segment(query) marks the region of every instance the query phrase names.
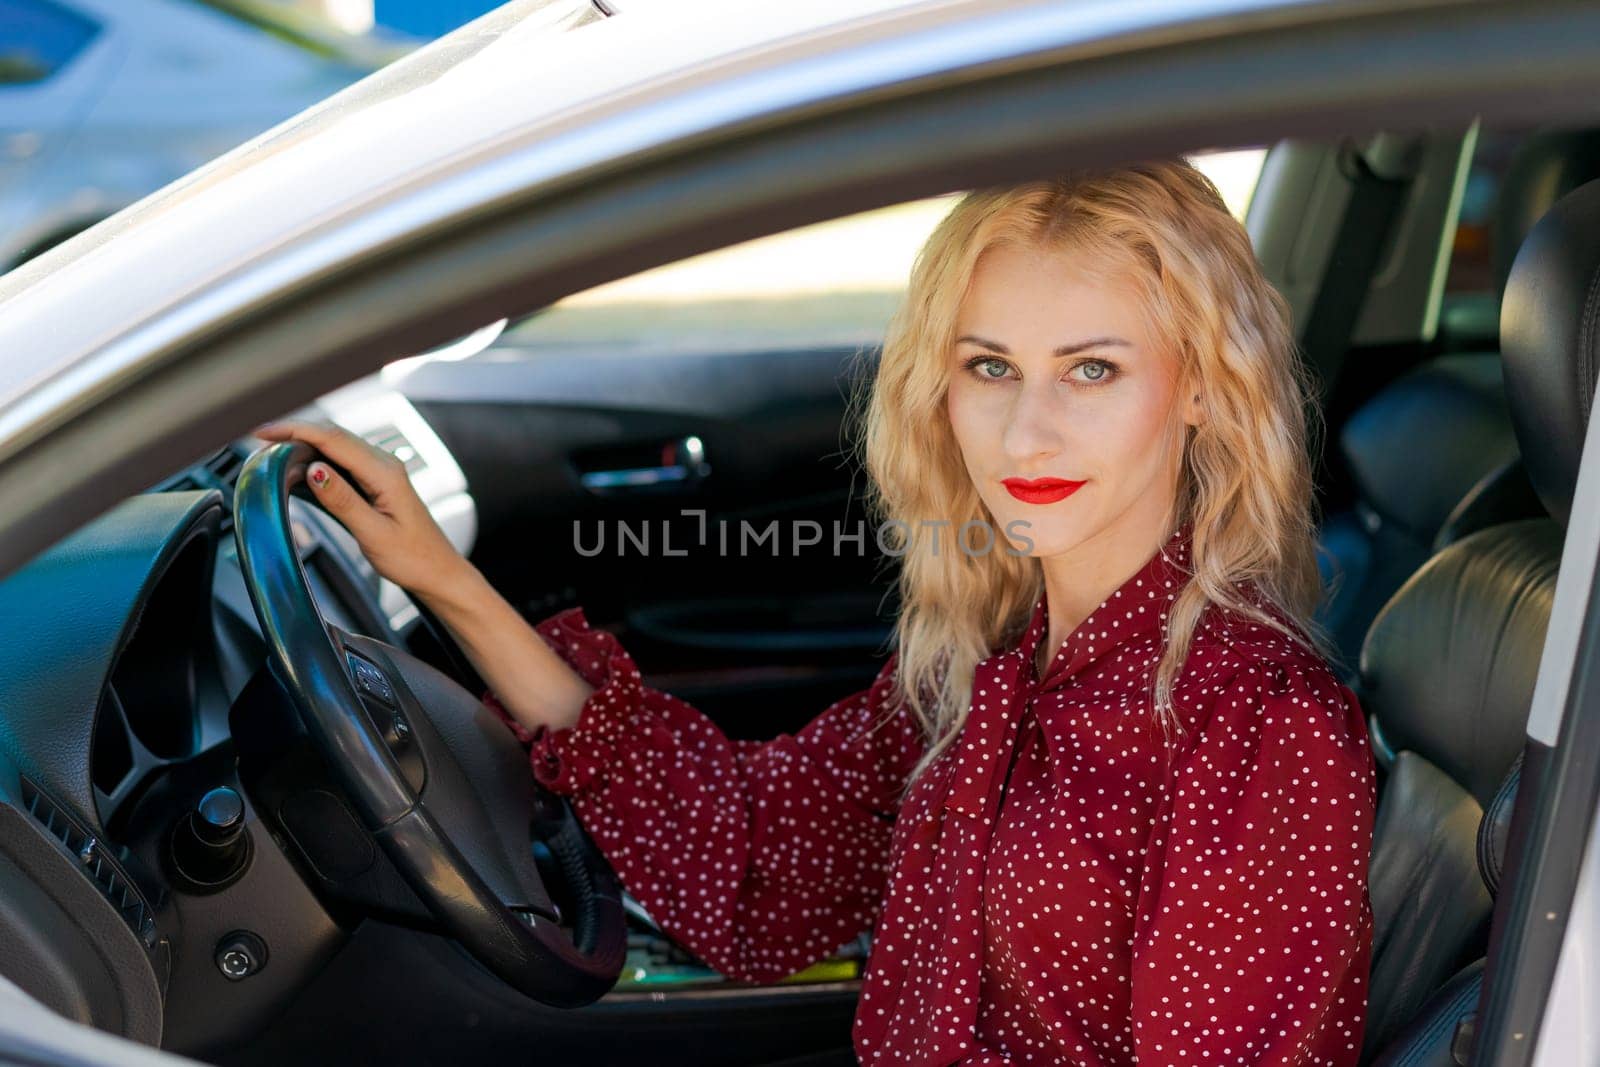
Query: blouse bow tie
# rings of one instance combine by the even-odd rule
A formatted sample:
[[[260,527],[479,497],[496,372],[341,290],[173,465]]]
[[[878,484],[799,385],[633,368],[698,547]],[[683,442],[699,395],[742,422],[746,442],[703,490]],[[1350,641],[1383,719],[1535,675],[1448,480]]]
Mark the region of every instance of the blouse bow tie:
[[[1028,710],[1038,696],[1067,686],[1088,664],[1114,649],[1105,639],[1109,610],[1133,611],[1137,617],[1121,624],[1121,640],[1160,628],[1162,613],[1156,609],[1172,566],[1187,564],[1187,526],[1172,536],[1164,547],[1126,587],[1131,595],[1102,605],[1069,635],[1041,678],[1030,666],[1047,631],[1046,601],[1042,595],[1016,648],[991,656],[976,666],[968,718],[954,744],[921,776],[903,810],[926,813],[897,825],[896,865],[891,884],[943,888],[930,899],[898,900],[890,893],[881,922],[903,926],[911,941],[926,950],[868,977],[882,998],[899,1001],[890,1015],[925,1020],[917,1029],[890,1029],[873,1062],[912,1065],[946,1065],[978,1052],[975,1034],[984,962],[984,874],[991,841]],[[935,801],[928,792],[941,789],[943,798]]]
[[[957,743],[949,790],[942,806],[946,810],[977,821],[981,827],[991,827],[999,808],[1006,775],[1016,743],[1023,712],[1030,698],[1028,662],[1032,652],[1018,649],[988,660],[974,678],[972,707],[966,727]]]
[[[939,947],[929,954],[945,972],[945,980],[935,985],[933,1017],[949,1020],[949,1030],[942,1034],[928,1061],[937,1062],[970,1053],[980,999],[977,986],[982,980],[984,866],[1025,710],[1031,698],[1031,661],[1037,641],[1024,640],[1023,647],[990,659],[975,676],[970,717],[956,746],[934,854],[942,870],[931,884],[949,887],[932,945]]]

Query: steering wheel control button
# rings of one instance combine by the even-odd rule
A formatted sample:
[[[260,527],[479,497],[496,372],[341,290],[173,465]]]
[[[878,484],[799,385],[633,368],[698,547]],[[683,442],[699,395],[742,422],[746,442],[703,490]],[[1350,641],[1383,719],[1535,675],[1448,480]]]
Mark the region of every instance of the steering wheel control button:
[[[260,937],[248,931],[235,931],[223,937],[218,943],[214,955],[214,960],[221,974],[231,981],[241,981],[256,974],[267,964],[267,948]]]
[[[361,692],[391,706],[396,704],[395,694],[386,676],[376,666],[353,654],[346,654],[356,686]]]
[[[178,821],[171,834],[168,857],[178,884],[190,893],[207,893],[223,888],[237,880],[248,866],[251,854],[249,836],[245,829],[245,809],[243,799],[235,789],[224,786],[212,789],[203,795],[192,811]]]
[[[410,725],[402,715],[396,713],[390,718],[388,728],[385,732],[385,741],[392,750],[399,751],[408,748],[412,740],[412,733]]]

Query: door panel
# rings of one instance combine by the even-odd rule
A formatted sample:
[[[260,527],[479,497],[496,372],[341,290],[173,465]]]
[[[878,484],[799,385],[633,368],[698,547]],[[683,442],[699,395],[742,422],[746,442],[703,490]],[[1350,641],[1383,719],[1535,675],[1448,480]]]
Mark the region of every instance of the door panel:
[[[866,481],[847,458],[843,422],[853,380],[875,367],[875,351],[835,348],[699,354],[590,351],[574,357],[490,350],[470,360],[424,364],[409,373],[401,387],[450,448],[466,475],[481,521],[473,562],[533,621],[576,602],[592,623],[614,628],[651,683],[703,709],[735,737],[766,737],[796,729],[833,701],[868,685],[882,663],[894,614],[893,559],[882,555],[860,499]],[[683,443],[696,438],[701,456]]]

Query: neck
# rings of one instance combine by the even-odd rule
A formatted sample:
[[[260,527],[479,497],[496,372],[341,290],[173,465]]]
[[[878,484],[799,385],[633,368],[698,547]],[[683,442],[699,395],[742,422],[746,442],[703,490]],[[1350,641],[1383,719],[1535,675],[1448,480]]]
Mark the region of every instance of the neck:
[[[1166,517],[1157,522],[1146,519],[1133,528],[1123,523],[1113,524],[1065,553],[1041,560],[1048,617],[1048,632],[1037,650],[1035,666],[1041,676],[1067,637],[1104,601],[1139,570],[1161,548],[1176,525],[1176,518]]]

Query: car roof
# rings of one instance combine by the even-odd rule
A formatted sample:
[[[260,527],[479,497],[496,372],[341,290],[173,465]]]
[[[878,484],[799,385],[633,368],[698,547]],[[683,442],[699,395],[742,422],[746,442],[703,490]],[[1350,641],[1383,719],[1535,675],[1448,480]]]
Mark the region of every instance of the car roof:
[[[752,5],[734,0],[622,0],[623,13],[604,19],[587,0],[516,0],[389,66],[0,278],[0,352],[30,354],[0,362],[0,451],[42,411],[61,415],[57,401],[89,380],[110,382],[149,352],[315,271],[424,228],[461,220],[484,205],[547,183],[569,183],[709,132],[828,105],[828,100],[905,85],[1039,50],[1094,46],[1191,21],[1221,22],[1303,5],[1275,0],[1085,0],[1072,4],[1003,0],[811,0],[801,5]]]

